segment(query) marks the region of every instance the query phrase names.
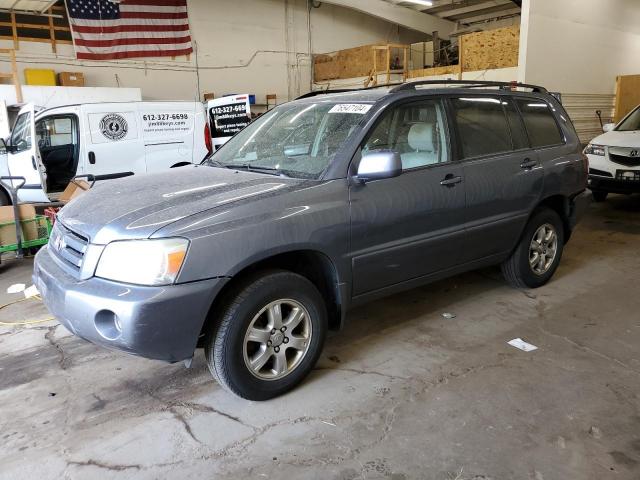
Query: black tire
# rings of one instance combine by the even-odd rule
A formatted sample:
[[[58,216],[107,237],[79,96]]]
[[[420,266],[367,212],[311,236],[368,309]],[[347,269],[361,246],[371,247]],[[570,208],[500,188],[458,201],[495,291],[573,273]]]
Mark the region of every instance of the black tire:
[[[0,206],[8,206],[12,204],[9,196],[4,190],[0,189]]]
[[[606,201],[609,192],[597,190],[596,191],[592,191],[592,195],[595,202],[602,202]]]
[[[292,389],[308,375],[316,363],[321,353],[326,335],[328,322],[325,304],[321,295],[314,285],[304,277],[288,271],[270,270],[250,277],[231,292],[224,301],[216,322],[212,324],[205,341],[205,354],[210,371],[219,384],[229,391],[247,400],[267,400],[283,394]],[[260,378],[251,371],[245,360],[245,337],[255,318],[267,305],[282,299],[288,299],[297,302],[305,308],[310,318],[304,325],[310,326],[310,342],[305,344],[305,351],[290,372],[281,378],[267,379]],[[273,334],[269,341],[274,340],[269,348],[276,350]],[[283,353],[294,351],[284,346]],[[275,352],[267,363],[275,361]]]
[[[556,271],[562,256],[564,244],[564,230],[563,223],[558,213],[548,208],[540,208],[535,211],[527,224],[520,240],[512,254],[501,266],[504,277],[510,285],[516,288],[537,288],[547,283]],[[530,263],[531,246],[535,235],[545,224],[553,227],[557,238],[556,251],[554,258],[544,273],[536,273]]]

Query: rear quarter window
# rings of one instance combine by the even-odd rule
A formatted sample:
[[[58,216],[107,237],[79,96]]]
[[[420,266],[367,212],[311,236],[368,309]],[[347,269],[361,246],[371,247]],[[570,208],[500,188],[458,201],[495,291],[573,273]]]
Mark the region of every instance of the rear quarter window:
[[[529,137],[530,143],[533,148],[540,148],[557,145],[564,143],[564,139],[549,104],[541,100],[532,98],[517,98],[516,102],[521,113]]]

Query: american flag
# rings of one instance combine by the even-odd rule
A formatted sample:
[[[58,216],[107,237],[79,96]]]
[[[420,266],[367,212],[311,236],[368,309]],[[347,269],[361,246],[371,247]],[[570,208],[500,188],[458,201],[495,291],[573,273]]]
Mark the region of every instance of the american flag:
[[[122,0],[118,2],[110,0],[67,0],[67,6],[77,58],[92,60],[106,60],[128,58],[171,56],[187,55],[193,52],[189,26],[186,0]]]

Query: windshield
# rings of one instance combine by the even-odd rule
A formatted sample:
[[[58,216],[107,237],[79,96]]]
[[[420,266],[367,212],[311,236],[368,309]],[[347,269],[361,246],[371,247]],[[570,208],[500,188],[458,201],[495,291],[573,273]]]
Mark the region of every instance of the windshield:
[[[253,171],[278,174],[299,178],[317,179],[322,175],[340,148],[362,120],[372,105],[368,104],[321,103],[285,104],[257,119],[227,142],[223,147],[207,160],[206,165],[230,168],[243,168]]]
[[[640,106],[638,106],[624,121],[620,123],[616,129],[618,131],[631,131],[640,130]]]

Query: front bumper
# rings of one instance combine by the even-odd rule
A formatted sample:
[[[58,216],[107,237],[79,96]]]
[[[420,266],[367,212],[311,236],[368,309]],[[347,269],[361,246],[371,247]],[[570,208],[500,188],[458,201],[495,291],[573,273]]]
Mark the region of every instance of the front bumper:
[[[213,300],[227,279],[222,278],[206,280],[185,284],[156,287],[135,286],[109,281],[94,277],[86,280],[77,280],[64,271],[51,256],[49,248],[44,246],[37,254],[34,265],[33,280],[50,312],[72,333],[93,343],[144,357],[172,362],[180,361],[192,357],[197,341]]]
[[[627,194],[640,193],[640,181],[622,180],[608,177],[593,175],[589,175],[588,185],[591,190],[600,191],[605,191],[611,193]]]

